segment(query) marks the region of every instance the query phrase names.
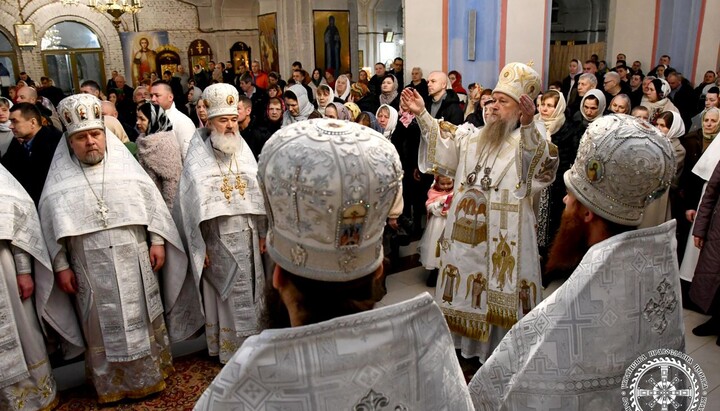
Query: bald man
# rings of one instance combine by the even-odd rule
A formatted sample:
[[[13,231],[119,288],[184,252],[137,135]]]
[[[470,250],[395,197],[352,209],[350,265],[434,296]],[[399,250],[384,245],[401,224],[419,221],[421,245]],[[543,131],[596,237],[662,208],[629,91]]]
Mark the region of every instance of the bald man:
[[[109,101],[102,101],[101,104],[104,124],[106,129],[116,136],[122,143],[128,143],[130,140],[122,124],[118,119],[118,112],[113,102]]]
[[[55,127],[59,131],[63,130],[62,125],[53,105],[50,101],[44,102],[42,101],[43,97],[40,97],[36,89],[29,86],[24,86],[16,91],[16,102],[19,103],[24,103],[23,102],[32,104],[36,106],[45,120],[43,125]]]
[[[429,97],[426,101],[426,109],[434,118],[438,119],[443,118],[444,120],[456,125],[462,124],[464,120],[464,113],[460,106],[460,101],[458,95],[452,90],[448,88],[448,78],[446,73],[439,71],[432,71],[428,77],[428,91]]]

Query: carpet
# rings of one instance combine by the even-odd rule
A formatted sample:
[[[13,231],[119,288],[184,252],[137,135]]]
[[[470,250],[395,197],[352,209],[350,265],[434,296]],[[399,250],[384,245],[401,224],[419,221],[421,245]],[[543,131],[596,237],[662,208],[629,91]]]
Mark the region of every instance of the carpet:
[[[125,400],[103,406],[97,405],[95,389],[88,383],[76,388],[64,391],[59,393],[60,402],[56,410],[61,411],[112,410],[150,411],[157,410],[192,410],[195,403],[222,368],[216,357],[212,358],[205,353],[197,353],[180,357],[174,359],[175,373],[166,379],[167,387],[163,391],[140,400]]]

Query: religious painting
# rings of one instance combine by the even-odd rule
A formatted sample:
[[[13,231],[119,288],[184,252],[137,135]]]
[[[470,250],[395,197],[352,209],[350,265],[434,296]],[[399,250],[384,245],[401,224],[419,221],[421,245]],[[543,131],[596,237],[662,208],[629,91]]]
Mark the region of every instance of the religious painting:
[[[314,23],[315,66],[327,70],[332,68],[336,77],[340,74],[350,70],[350,50],[349,11],[313,11]]]
[[[213,60],[213,53],[211,48],[208,42],[204,40],[200,39],[196,39],[191,42],[188,51],[188,58],[190,62],[191,66],[191,72],[195,65],[199,65],[208,71],[209,66],[209,62]]]
[[[279,72],[278,49],[278,41],[276,17],[276,13],[268,13],[270,14],[258,15],[258,24],[260,51],[260,61],[262,70],[266,72]]]
[[[337,244],[338,247],[356,246],[360,244],[363,228],[367,215],[367,210],[364,204],[359,203],[346,206],[341,212],[341,219],[338,225],[338,232],[339,234]]]
[[[596,182],[602,179],[604,172],[603,168],[603,164],[599,161],[595,159],[591,159],[586,166],[586,173],[587,177],[590,182]]]
[[[151,32],[121,32],[120,35],[123,52],[124,65],[125,75],[127,83],[135,87],[145,78],[150,78],[150,74],[155,73],[159,78],[161,75],[160,69],[157,63],[157,50],[161,47],[169,44],[167,31],[155,31]]]
[[[181,64],[179,53],[179,49],[173,46],[169,45],[160,47],[157,51],[157,64],[159,68],[160,74],[164,73],[165,71],[169,71],[174,74],[177,70],[177,66]]]
[[[455,241],[470,245],[474,247],[486,241],[487,239],[487,201],[484,195],[481,191],[475,189],[471,189],[462,193],[455,211],[455,220],[453,224],[451,239]]]
[[[230,48],[231,59],[233,66],[234,71],[236,75],[241,75],[245,72],[250,69],[251,57],[251,48],[247,46],[244,42],[237,42]]]
[[[33,24],[15,24],[14,27],[18,46],[22,47],[29,46],[37,46],[37,40],[35,35],[34,26]]]

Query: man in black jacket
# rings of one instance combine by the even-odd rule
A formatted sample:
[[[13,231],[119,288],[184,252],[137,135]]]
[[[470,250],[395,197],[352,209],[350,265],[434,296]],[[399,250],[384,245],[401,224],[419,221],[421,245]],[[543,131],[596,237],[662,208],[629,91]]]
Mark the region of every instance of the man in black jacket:
[[[453,90],[447,88],[448,78],[445,72],[435,71],[430,73],[428,80],[428,89],[429,97],[425,102],[426,109],[433,117],[438,119],[442,118],[447,121],[455,125],[461,125],[464,121],[464,115],[463,111],[460,107],[460,101],[457,95]]]
[[[28,103],[19,103],[10,108],[10,126],[15,138],[11,141],[6,154],[2,158],[2,164],[20,183],[31,197],[37,206],[42,192],[53,156],[61,135],[55,128],[42,126],[42,116],[35,105]]]
[[[686,128],[686,130],[689,130],[691,125],[692,119],[697,113],[697,97],[695,94],[691,84],[678,72],[672,72],[666,75],[666,79],[671,88],[671,91],[669,97],[680,113]]]

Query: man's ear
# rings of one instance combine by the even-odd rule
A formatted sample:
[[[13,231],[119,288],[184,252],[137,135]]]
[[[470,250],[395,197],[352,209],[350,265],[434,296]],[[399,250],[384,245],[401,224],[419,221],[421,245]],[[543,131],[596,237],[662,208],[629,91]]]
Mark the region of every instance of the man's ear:
[[[273,273],[272,284],[275,289],[279,291],[285,286],[287,280],[283,274],[282,270],[280,266],[281,265],[276,264]]]
[[[588,208],[581,204],[579,205],[582,207],[580,211],[581,213],[582,218],[585,223],[590,223],[598,219],[599,217],[592,211]]]

